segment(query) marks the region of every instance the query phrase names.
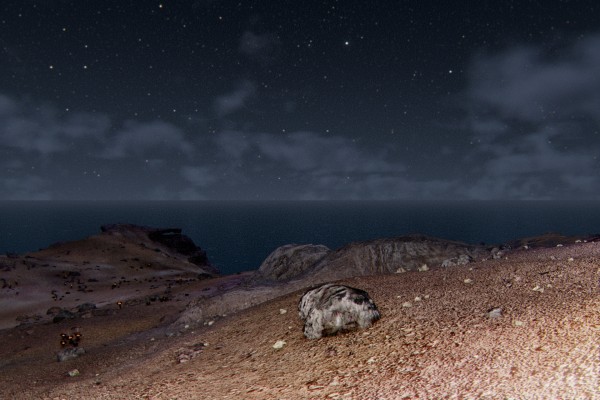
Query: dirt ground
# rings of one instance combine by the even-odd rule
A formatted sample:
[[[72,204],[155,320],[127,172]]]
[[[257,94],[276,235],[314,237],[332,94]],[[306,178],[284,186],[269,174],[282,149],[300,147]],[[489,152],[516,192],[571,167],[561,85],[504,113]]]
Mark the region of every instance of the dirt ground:
[[[133,305],[121,308],[109,304],[98,315],[55,323],[34,323],[0,331],[0,398],[13,399],[436,399],[598,399],[600,391],[600,242],[546,249],[518,250],[508,253],[508,259],[482,261],[452,268],[350,279],[342,282],[369,292],[383,316],[372,328],[312,341],[304,338],[296,307],[302,290],[184,331],[174,331],[171,325],[185,308],[185,301]],[[86,353],[72,361],[56,362],[61,333],[80,326]],[[278,341],[286,342],[280,350],[272,347]]]

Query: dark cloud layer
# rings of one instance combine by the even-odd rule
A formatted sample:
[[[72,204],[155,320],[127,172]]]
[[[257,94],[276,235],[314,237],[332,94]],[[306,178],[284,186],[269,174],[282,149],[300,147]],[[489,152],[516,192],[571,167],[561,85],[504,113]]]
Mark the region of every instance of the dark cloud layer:
[[[469,116],[468,126],[472,133],[472,149],[467,160],[480,163],[472,187],[468,188],[467,195],[472,198],[495,198],[504,196],[512,198],[597,198],[600,191],[600,85],[600,34],[575,43],[559,54],[546,54],[541,48],[529,47],[512,48],[498,54],[476,57],[471,69],[471,77],[467,91]]]
[[[376,114],[349,133],[345,128],[355,120],[351,112],[336,113],[348,87],[361,85],[349,78],[335,83],[336,92],[322,92],[329,102],[324,112],[315,105],[319,87],[331,84],[333,71],[299,60],[297,69],[315,69],[315,79],[298,82],[301,93],[286,89],[281,97],[268,97],[269,80],[239,72],[236,79],[202,87],[210,93],[198,115],[185,119],[114,115],[108,112],[65,110],[56,103],[0,93],[0,195],[0,199],[464,199],[600,199],[600,34],[578,37],[553,49],[530,43],[507,46],[503,49],[477,53],[465,68],[466,79],[457,81],[453,104],[432,98],[428,113],[402,128],[387,129],[384,124],[408,114],[423,98],[402,93],[388,93],[391,105],[400,98],[405,106]],[[275,71],[278,52],[286,44],[277,34],[245,28],[232,42],[235,55],[257,67]],[[308,109],[308,116],[339,128],[330,130],[309,121],[291,121],[307,128],[281,129],[294,118],[296,109]],[[361,37],[356,35],[349,40],[339,40],[339,58],[351,47],[359,48]],[[284,97],[288,100],[269,110],[276,116],[261,124],[265,105]],[[371,99],[366,96],[350,99],[356,110],[368,109]],[[296,48],[318,46],[312,39],[303,40]],[[216,2],[200,1],[197,7],[210,9]],[[419,80],[419,71],[397,71]],[[382,83],[375,93],[390,91]]]

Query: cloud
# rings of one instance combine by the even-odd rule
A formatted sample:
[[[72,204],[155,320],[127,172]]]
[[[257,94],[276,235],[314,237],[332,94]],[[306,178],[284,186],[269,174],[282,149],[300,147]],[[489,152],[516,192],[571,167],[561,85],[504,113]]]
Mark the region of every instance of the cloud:
[[[263,63],[267,63],[272,62],[278,49],[280,46],[280,41],[276,35],[270,33],[258,34],[251,31],[245,31],[240,39],[239,50],[241,53],[256,61]]]
[[[4,95],[0,95],[0,146],[37,154],[47,155],[66,151],[77,144],[102,141],[110,126],[110,121],[107,116],[87,113],[75,113],[68,115],[60,115],[56,108],[46,105],[34,107],[28,104],[18,102]]]
[[[214,103],[215,110],[218,117],[222,117],[231,114],[244,107],[246,103],[254,94],[256,90],[256,86],[253,82],[247,81],[243,81],[231,92],[217,97]]]
[[[126,121],[123,127],[119,130],[108,140],[105,148],[101,155],[106,158],[111,159],[132,156],[145,157],[156,156],[168,158],[185,155],[188,156],[193,152],[193,145],[187,141],[182,130],[172,124],[162,121],[141,122],[135,121]]]
[[[600,53],[600,34],[580,41],[573,42],[556,54],[547,54],[539,47],[516,47],[497,54],[477,57],[473,61],[467,93],[468,126],[472,133],[473,146],[466,159],[466,165],[473,165],[469,181],[461,190],[466,197],[481,199],[508,198],[523,199],[600,198],[599,154],[597,150],[600,146],[600,80]]]
[[[408,192],[405,166],[399,162],[391,161],[384,151],[375,151],[364,148],[351,139],[340,136],[322,135],[312,132],[297,132],[282,134],[227,131],[216,136],[210,148],[213,162],[207,165],[183,168],[181,174],[190,186],[199,189],[198,194],[214,193],[216,187],[226,197],[297,199],[356,199],[379,198],[404,198]],[[188,191],[188,196],[194,192]]]

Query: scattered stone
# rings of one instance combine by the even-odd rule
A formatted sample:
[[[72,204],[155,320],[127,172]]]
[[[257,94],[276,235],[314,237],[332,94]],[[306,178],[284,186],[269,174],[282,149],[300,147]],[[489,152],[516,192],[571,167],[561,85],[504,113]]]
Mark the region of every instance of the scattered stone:
[[[490,319],[497,319],[501,317],[502,317],[502,315],[503,309],[500,307],[495,307],[497,308],[493,308],[488,311],[487,314]]]
[[[80,371],[78,369],[74,369],[72,370],[67,372],[67,375],[70,377],[74,377],[80,375]]]
[[[428,268],[427,264],[424,264],[420,266],[417,270],[420,272],[424,272],[429,271],[429,266]]]
[[[404,302],[402,305],[403,307],[408,308],[412,307],[412,303],[408,302]]]
[[[574,258],[573,257],[569,257],[568,260],[568,262],[573,262],[574,260]]]
[[[54,324],[62,321],[66,319],[73,319],[77,316],[72,312],[70,311],[65,309],[61,309],[59,313],[54,316],[53,320]]]
[[[514,320],[513,323],[516,326],[523,326],[524,324],[524,322],[518,320]]]
[[[68,361],[66,360],[74,359],[85,353],[85,351],[83,347],[69,347],[63,349],[57,353],[57,361],[59,362]]]
[[[51,307],[47,310],[46,315],[56,315],[62,311],[62,309],[61,307],[53,306],[55,307]]]
[[[282,315],[287,313],[287,309],[283,309],[283,308],[279,310],[279,313]]]
[[[278,340],[272,347],[277,350],[282,349],[286,344],[287,343],[283,340]]]
[[[95,309],[98,307],[93,303],[84,303],[77,306],[77,311],[80,313],[82,313],[90,311]]]
[[[544,288],[539,286],[540,285],[537,285],[531,290],[536,291],[542,293],[544,292]]]
[[[465,279],[463,282],[466,284],[472,284],[473,282],[473,280],[469,278]]]
[[[442,267],[450,267],[454,266],[465,265],[471,262],[472,261],[472,257],[466,254],[462,254],[457,257],[452,258],[444,260],[442,263]]]
[[[405,268],[401,267],[399,268],[394,272],[397,273],[404,273],[408,271]]]
[[[304,335],[310,339],[317,339],[325,335],[333,335],[343,331],[348,331],[360,328],[367,328],[380,318],[380,314],[374,302],[365,291],[347,286],[328,283],[306,292],[302,297],[299,303],[299,316],[304,322]]]

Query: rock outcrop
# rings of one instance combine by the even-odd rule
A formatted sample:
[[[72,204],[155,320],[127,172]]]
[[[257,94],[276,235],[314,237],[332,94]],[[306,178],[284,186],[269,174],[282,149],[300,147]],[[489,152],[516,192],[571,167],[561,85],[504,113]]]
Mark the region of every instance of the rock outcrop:
[[[456,259],[467,260],[490,258],[490,253],[485,247],[419,235],[407,235],[402,237],[379,239],[369,241],[352,243],[330,253],[311,268],[310,273],[324,281],[332,279],[342,279],[347,277],[393,273],[419,270],[420,268],[425,270],[451,264],[450,260]]]
[[[333,252],[323,245],[288,245],[280,247],[267,257],[255,275],[255,280],[272,281],[288,281],[294,279],[304,279],[310,276],[321,282],[328,280],[339,279],[356,276],[392,273],[457,265],[463,265],[473,260],[491,257],[490,251],[482,246],[418,235],[410,235],[400,237],[379,239],[368,241],[351,243]]]
[[[268,281],[279,281],[288,280],[302,273],[313,266],[332,251],[327,247],[322,245],[303,244],[305,245],[292,244],[288,244],[275,249],[263,262],[255,275],[255,279],[264,279]]]
[[[216,316],[240,310],[303,288],[328,282],[358,276],[387,274],[410,271],[425,271],[431,269],[461,265],[476,260],[491,258],[492,254],[486,247],[419,235],[411,235],[399,237],[352,243],[332,252],[326,246],[306,245],[289,245],[278,248],[265,260],[246,287],[240,286],[230,291],[213,296],[202,297],[191,302],[174,325],[174,329],[180,329],[184,326],[196,326]]]
[[[206,252],[199,247],[187,236],[182,234],[181,228],[154,228],[129,224],[109,224],[101,226],[101,230],[103,234],[118,236],[137,241],[141,244],[143,244],[150,248],[155,246],[159,250],[169,254],[182,256],[186,257],[188,262],[197,265],[212,275],[218,275],[218,270],[210,264]]]

